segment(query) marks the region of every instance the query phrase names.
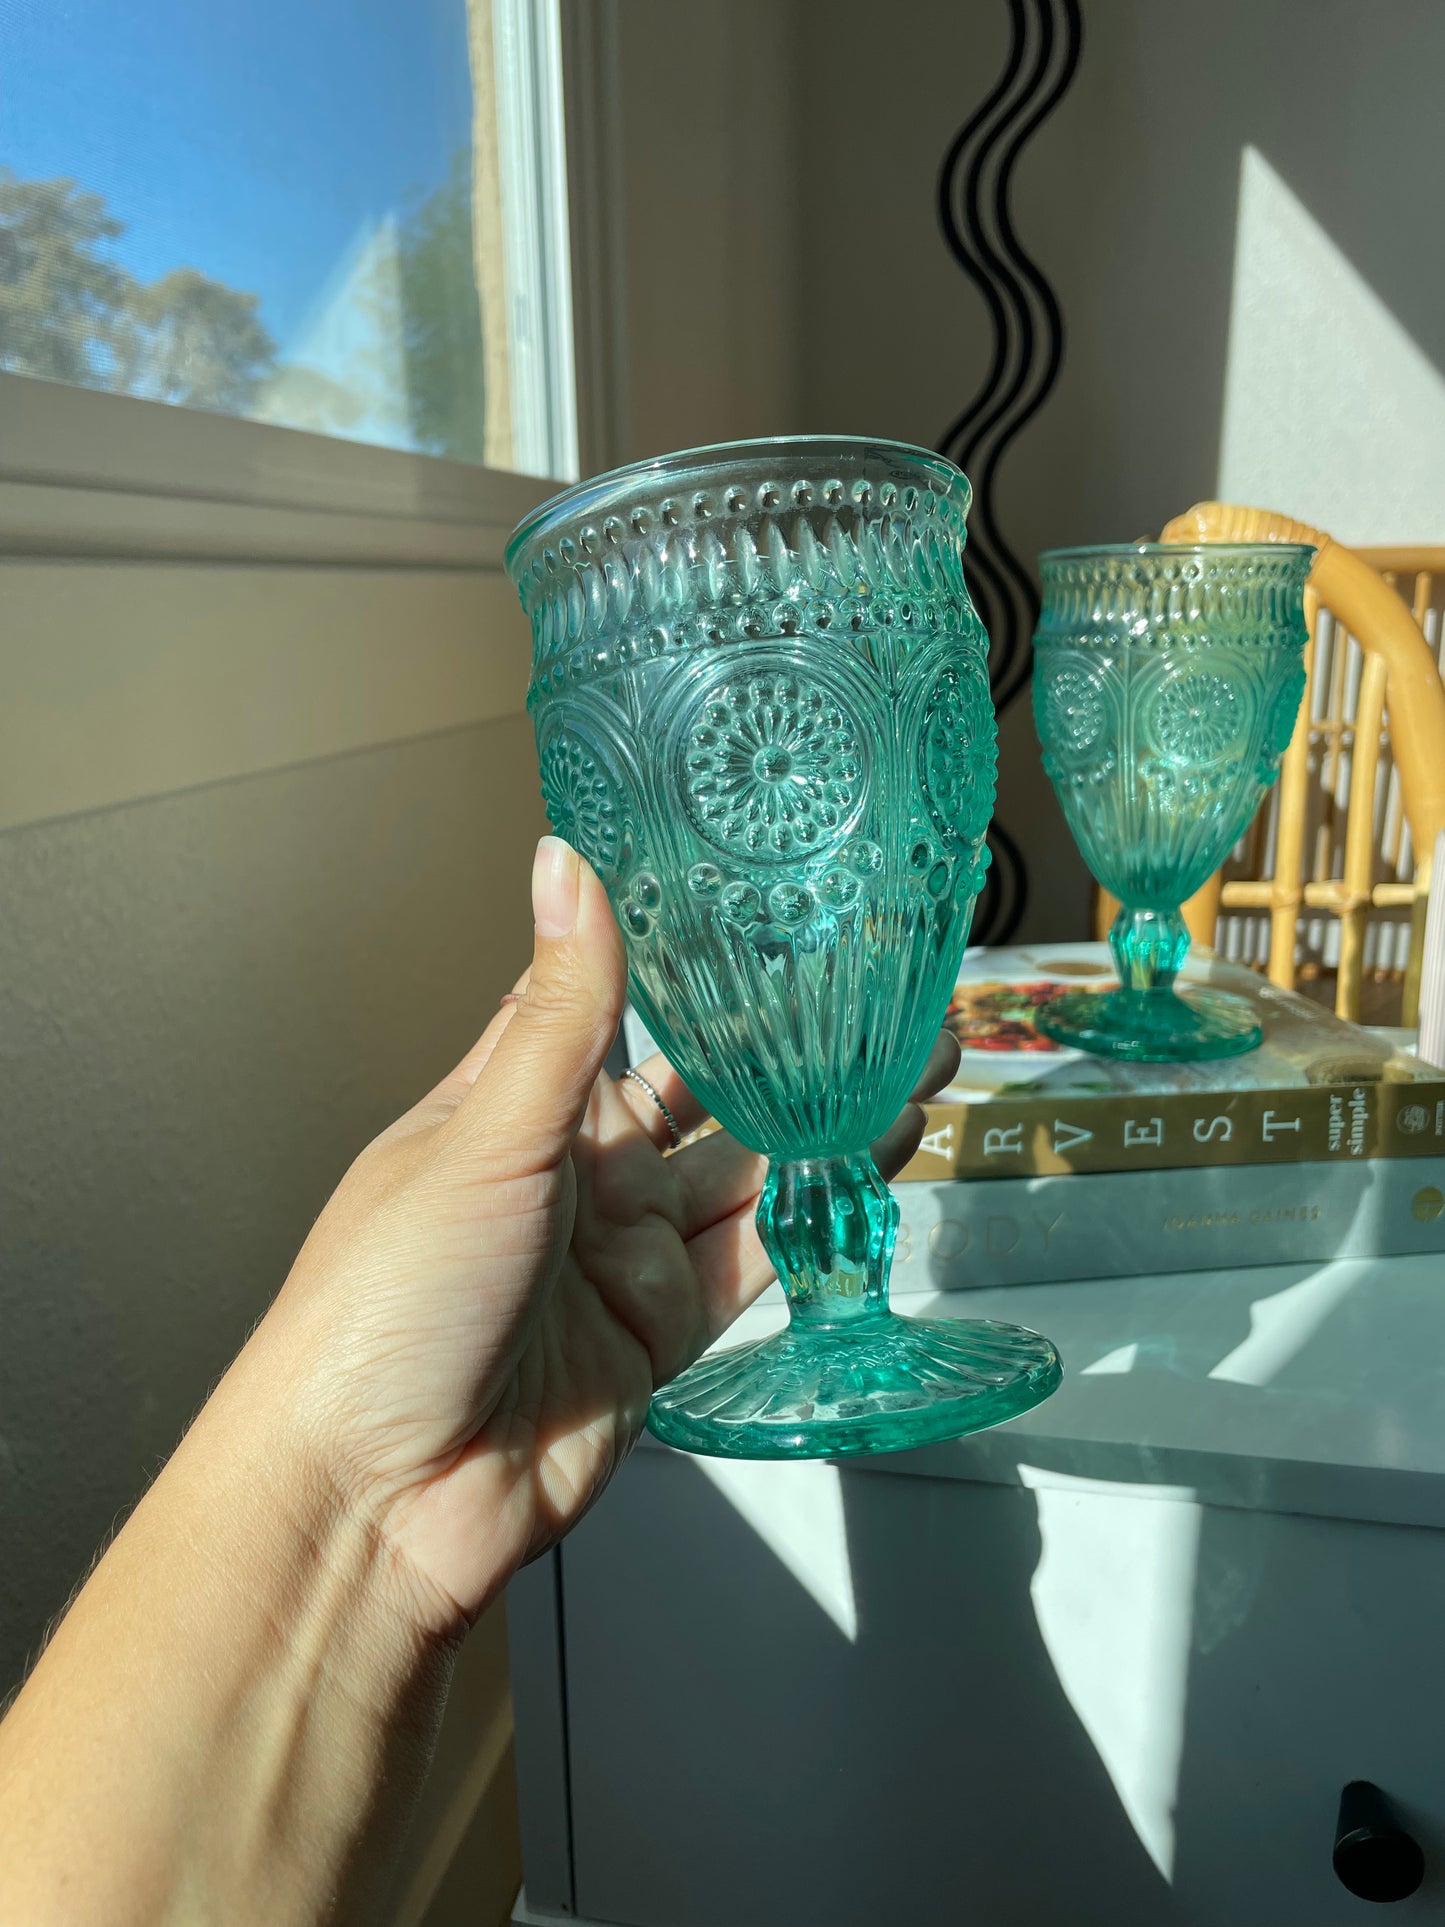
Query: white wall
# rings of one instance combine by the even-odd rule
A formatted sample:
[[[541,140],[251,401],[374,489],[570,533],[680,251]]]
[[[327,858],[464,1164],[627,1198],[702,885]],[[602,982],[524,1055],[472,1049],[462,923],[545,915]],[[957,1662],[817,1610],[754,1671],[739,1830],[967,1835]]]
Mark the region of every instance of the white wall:
[[[1336,239],[1328,211],[1320,219],[1265,154],[1252,145],[1243,150],[1221,436],[1219,492],[1225,499],[1288,504],[1296,516],[1357,542],[1439,541],[1445,533],[1445,381],[1439,353],[1440,312],[1427,319],[1424,347]],[[1432,279],[1439,251],[1422,249]]]
[[[1016,179],[1015,225],[1060,294],[1068,337],[1057,391],[1004,460],[1000,518],[1025,558],[1052,544],[1137,537],[1217,490],[1320,522],[1348,540],[1445,539],[1445,235],[1445,150],[1438,135],[1438,80],[1445,67],[1445,10],[1433,0],[1222,0],[1203,13],[1176,0],[1084,0],[1084,49],[1075,86],[1023,155]],[[937,169],[949,141],[1000,70],[1009,31],[1004,0],[918,0],[890,9],[869,0],[796,0],[736,14],[626,0],[623,60],[631,323],[640,355],[630,454],[645,454],[710,436],[802,429],[881,432],[933,444],[973,390],[989,342],[981,300],[945,251],[933,214]],[[1000,814],[1023,840],[1033,880],[1027,937],[1067,937],[1083,930],[1090,887],[1039,771],[1026,700],[1004,719]],[[696,108],[690,76],[727,68],[734,106]],[[1282,224],[1292,272],[1280,275]]]
[[[623,407],[608,460],[623,462],[728,439],[805,431],[809,424],[804,365],[811,350],[798,241],[806,200],[799,87],[805,10],[792,0],[733,0],[725,9],[652,0],[618,0],[607,12],[615,27],[616,174],[607,191],[621,199],[613,210],[622,261],[619,279]]]

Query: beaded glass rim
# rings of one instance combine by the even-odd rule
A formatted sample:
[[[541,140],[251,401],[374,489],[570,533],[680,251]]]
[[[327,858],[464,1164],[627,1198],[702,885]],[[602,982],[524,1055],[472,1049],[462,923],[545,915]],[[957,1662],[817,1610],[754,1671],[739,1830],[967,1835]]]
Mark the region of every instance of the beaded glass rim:
[[[1153,647],[1170,638],[1178,642],[1189,629],[1235,632],[1236,639],[1276,640],[1288,631],[1304,638],[1302,593],[1318,552],[1314,544],[1265,542],[1116,543],[1046,551],[1038,557],[1042,604],[1035,639],[1037,648],[1079,641],[1080,627],[1116,636],[1122,628],[1142,640],[1146,630],[1154,633]]]
[[[965,515],[971,503],[972,488],[962,470],[947,458],[925,447],[883,437],[860,435],[793,435],[750,439],[683,450],[622,466],[570,486],[540,505],[517,526],[507,544],[503,566],[515,581],[522,552],[544,535],[631,492],[638,485],[682,486],[684,479],[764,462],[769,456],[798,456],[812,462],[824,457],[839,466],[881,457],[926,473],[943,485],[938,492],[950,498]]]
[[[1318,552],[1313,544],[1267,542],[1199,542],[1171,543],[1153,542],[1083,545],[1052,549],[1041,552],[1038,559],[1041,565],[1079,561],[1136,558],[1203,556],[1313,557]]]

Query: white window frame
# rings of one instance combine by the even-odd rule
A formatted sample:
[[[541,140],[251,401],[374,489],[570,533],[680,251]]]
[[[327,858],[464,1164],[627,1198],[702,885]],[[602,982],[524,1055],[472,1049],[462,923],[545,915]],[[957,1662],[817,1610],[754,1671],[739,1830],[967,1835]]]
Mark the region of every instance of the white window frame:
[[[0,831],[498,720],[523,728],[531,637],[501,565],[509,532],[532,508],[575,477],[577,454],[588,473],[624,459],[625,371],[616,0],[493,0],[493,51],[528,72],[543,62],[550,92],[532,97],[541,114],[499,116],[498,143],[541,139],[502,222],[529,223],[535,261],[554,264],[550,280],[535,270],[528,302],[509,316],[510,329],[530,328],[532,358],[517,357],[524,380],[544,380],[550,476],[516,473],[0,373]],[[569,233],[568,256],[536,242]],[[560,182],[564,110],[567,183]]]
[[[553,0],[493,0],[493,36],[497,68],[509,301],[508,331],[519,465],[548,472],[513,473],[10,374],[0,374],[0,555],[496,569],[508,534],[522,515],[578,475],[578,437],[574,342],[574,283],[599,270],[591,208],[607,191],[589,49],[604,22],[578,20],[590,8]],[[562,72],[580,47],[587,75],[580,110]],[[588,237],[581,256],[569,234],[569,193],[573,200],[572,233]],[[585,286],[578,307],[595,312],[599,299]],[[583,433],[589,456],[602,440],[594,425]],[[591,152],[573,152],[573,129]]]
[[[521,515],[561,484],[555,479],[518,475],[9,374],[0,374],[0,554],[154,560],[358,563],[380,566],[499,567],[507,533]]]
[[[574,362],[567,164],[560,0],[492,0],[492,12],[503,238],[508,296],[508,337],[514,460],[519,471],[575,480],[578,474],[578,433]]]

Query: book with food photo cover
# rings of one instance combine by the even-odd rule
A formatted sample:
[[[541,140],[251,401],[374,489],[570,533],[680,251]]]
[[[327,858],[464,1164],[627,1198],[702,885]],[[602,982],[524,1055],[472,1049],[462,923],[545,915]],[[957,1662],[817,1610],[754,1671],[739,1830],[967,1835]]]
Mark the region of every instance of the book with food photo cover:
[[[1210,985],[1248,999],[1265,1032],[1261,1047],[1238,1057],[1192,1063],[1144,1064],[1092,1056],[1054,1044],[1036,1025],[1038,1011],[1063,993],[1116,982],[1105,944],[1058,944],[972,951],[966,955],[945,1021],[958,1037],[964,1054],[955,1081],[929,1107],[924,1145],[902,1176],[907,1181],[959,1177],[1034,1177],[1055,1174],[1430,1156],[1445,1152],[1445,1073],[1422,1064],[1395,1038],[1351,1024],[1294,992],[1282,990],[1248,968],[1202,956],[1188,959],[1179,981]]]

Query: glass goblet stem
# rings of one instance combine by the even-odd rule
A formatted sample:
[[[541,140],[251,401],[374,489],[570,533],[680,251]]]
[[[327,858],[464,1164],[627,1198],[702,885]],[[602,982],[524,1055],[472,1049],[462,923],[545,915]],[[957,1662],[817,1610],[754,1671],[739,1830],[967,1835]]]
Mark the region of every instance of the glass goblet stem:
[[[787,1296],[793,1325],[823,1331],[886,1316],[889,1275],[899,1219],[899,1206],[867,1151],[848,1155],[772,1159],[756,1214],[760,1236]]]
[[[1060,1363],[1049,1341],[1015,1327],[977,1320],[919,1318],[891,1313],[886,1299],[899,1213],[897,1204],[867,1153],[774,1157],[756,1214],[761,1236],[790,1302],[790,1323],[766,1338],[708,1355],[654,1395],[648,1428],[666,1444],[723,1457],[766,1458],[825,1457],[894,1449],[942,1440],[1016,1415],[1047,1395],[1059,1381]]]
[[[1189,948],[1190,937],[1179,908],[1165,910],[1125,906],[1121,908],[1110,930],[1109,943],[1121,985],[1128,991],[1169,990]]]

